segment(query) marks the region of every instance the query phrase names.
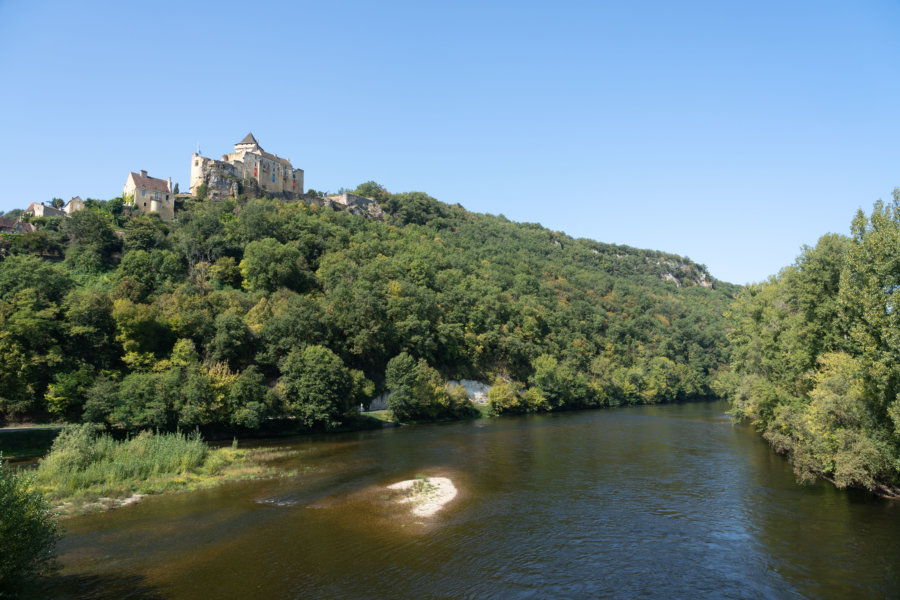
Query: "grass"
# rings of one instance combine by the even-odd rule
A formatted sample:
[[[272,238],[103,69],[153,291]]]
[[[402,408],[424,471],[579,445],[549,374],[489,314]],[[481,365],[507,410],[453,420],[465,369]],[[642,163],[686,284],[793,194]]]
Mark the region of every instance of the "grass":
[[[289,454],[284,450],[268,448],[253,450],[238,449],[236,443],[230,447],[210,449],[197,433],[186,435],[180,432],[170,434],[145,432],[122,441],[117,441],[107,434],[98,433],[92,426],[86,425],[63,432],[55,441],[51,451],[40,463],[36,473],[38,487],[63,513],[84,512],[117,506],[129,497],[173,491],[207,488],[229,481],[291,474],[268,467],[262,463]]]
[[[481,417],[488,418],[496,416],[492,411],[490,404],[483,404],[473,403],[474,407],[479,413]]]
[[[380,410],[378,411],[372,411],[364,413],[366,417],[377,419],[379,421],[390,423],[398,423],[391,410]]]

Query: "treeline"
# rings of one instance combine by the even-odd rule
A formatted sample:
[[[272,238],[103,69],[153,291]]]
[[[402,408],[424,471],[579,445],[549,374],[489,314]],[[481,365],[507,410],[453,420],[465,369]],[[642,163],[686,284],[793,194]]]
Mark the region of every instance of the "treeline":
[[[805,247],[795,263],[766,282],[747,287],[731,308],[729,340],[732,348],[731,370],[718,378],[719,391],[732,395],[734,416],[754,423],[776,450],[789,456],[799,480],[808,482],[822,476],[840,487],[861,486],[885,495],[900,494],[900,303],[900,196],[896,191],[892,204],[876,203],[869,217],[860,210],[852,222],[850,237],[834,234],[823,235],[815,247]]]
[[[370,181],[355,191],[378,200],[388,215],[384,222],[310,205],[269,199],[186,202],[171,224],[154,216],[129,216],[119,200],[93,204],[67,219],[40,219],[38,232],[0,239],[0,417],[4,420],[55,419],[96,422],[129,429],[215,427],[254,429],[273,419],[287,419],[307,427],[332,427],[383,390],[395,390],[391,406],[402,419],[453,418],[472,408],[443,383],[451,377],[503,382],[493,397],[495,412],[514,412],[681,400],[710,394],[711,381],[727,356],[722,314],[734,287],[712,280],[703,267],[678,256],[572,238],[534,224],[520,224],[441,203],[422,193],[392,194]]]

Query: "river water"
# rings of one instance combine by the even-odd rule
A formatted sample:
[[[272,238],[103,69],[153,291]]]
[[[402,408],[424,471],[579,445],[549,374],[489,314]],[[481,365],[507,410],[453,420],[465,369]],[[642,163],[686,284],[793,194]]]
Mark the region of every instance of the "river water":
[[[424,426],[291,440],[300,455],[284,460],[284,467],[300,470],[296,478],[236,483],[212,490],[149,498],[137,505],[65,521],[67,532],[60,546],[61,573],[39,597],[216,599],[403,598],[879,598],[900,596],[900,502],[883,501],[858,491],[839,491],[826,484],[797,486],[788,463],[774,453],[752,429],[730,425],[723,402],[637,407]],[[460,494],[433,518],[412,517],[408,507],[389,502],[383,486],[418,475],[451,477]]]

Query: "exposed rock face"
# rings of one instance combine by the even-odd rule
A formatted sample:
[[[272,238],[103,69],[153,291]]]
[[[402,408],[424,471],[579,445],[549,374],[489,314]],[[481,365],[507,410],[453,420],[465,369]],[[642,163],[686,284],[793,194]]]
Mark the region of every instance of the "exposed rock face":
[[[688,259],[684,260],[657,260],[656,265],[661,271],[659,277],[665,280],[675,283],[677,287],[688,286],[698,286],[708,288],[713,288],[714,284],[706,270],[705,266],[696,264]]]
[[[340,209],[353,214],[362,215],[377,219],[383,219],[384,213],[377,201],[372,198],[364,197],[349,193],[327,196],[321,201],[321,205]]]
[[[457,381],[449,381],[448,386],[460,385],[466,390],[467,394],[473,403],[481,405],[488,405],[488,394],[492,386],[491,385],[474,380],[468,380],[464,379]]]
[[[203,164],[201,172],[200,181],[206,184],[207,188],[207,199],[218,201],[230,197],[237,197],[240,189],[239,182],[239,178],[236,169],[230,164],[217,161],[208,161]]]

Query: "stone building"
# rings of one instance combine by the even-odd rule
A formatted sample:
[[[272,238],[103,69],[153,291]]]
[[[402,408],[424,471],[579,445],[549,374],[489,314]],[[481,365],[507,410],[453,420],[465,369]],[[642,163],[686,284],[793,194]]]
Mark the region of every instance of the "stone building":
[[[73,213],[84,209],[84,202],[79,196],[75,196],[64,206],[63,210],[67,216],[71,216]]]
[[[133,202],[132,206],[142,213],[157,212],[163,220],[174,220],[174,196],[171,178],[164,180],[148,176],[147,171],[141,169],[140,173],[131,172],[126,181],[123,191],[125,197],[133,196]]]
[[[200,185],[206,184],[208,196],[213,199],[237,195],[239,183],[256,188],[261,194],[291,198],[300,197],[303,193],[303,169],[293,169],[290,160],[264,151],[251,132],[234,146],[234,152],[222,156],[222,160],[216,160],[202,156],[195,152],[192,156],[190,186],[190,193],[195,196]]]
[[[30,223],[26,223],[19,220],[0,218],[0,233],[30,233],[36,231],[36,229],[34,225]]]
[[[54,207],[42,203],[32,202],[24,212],[34,217],[64,217],[68,216],[64,211]]]

